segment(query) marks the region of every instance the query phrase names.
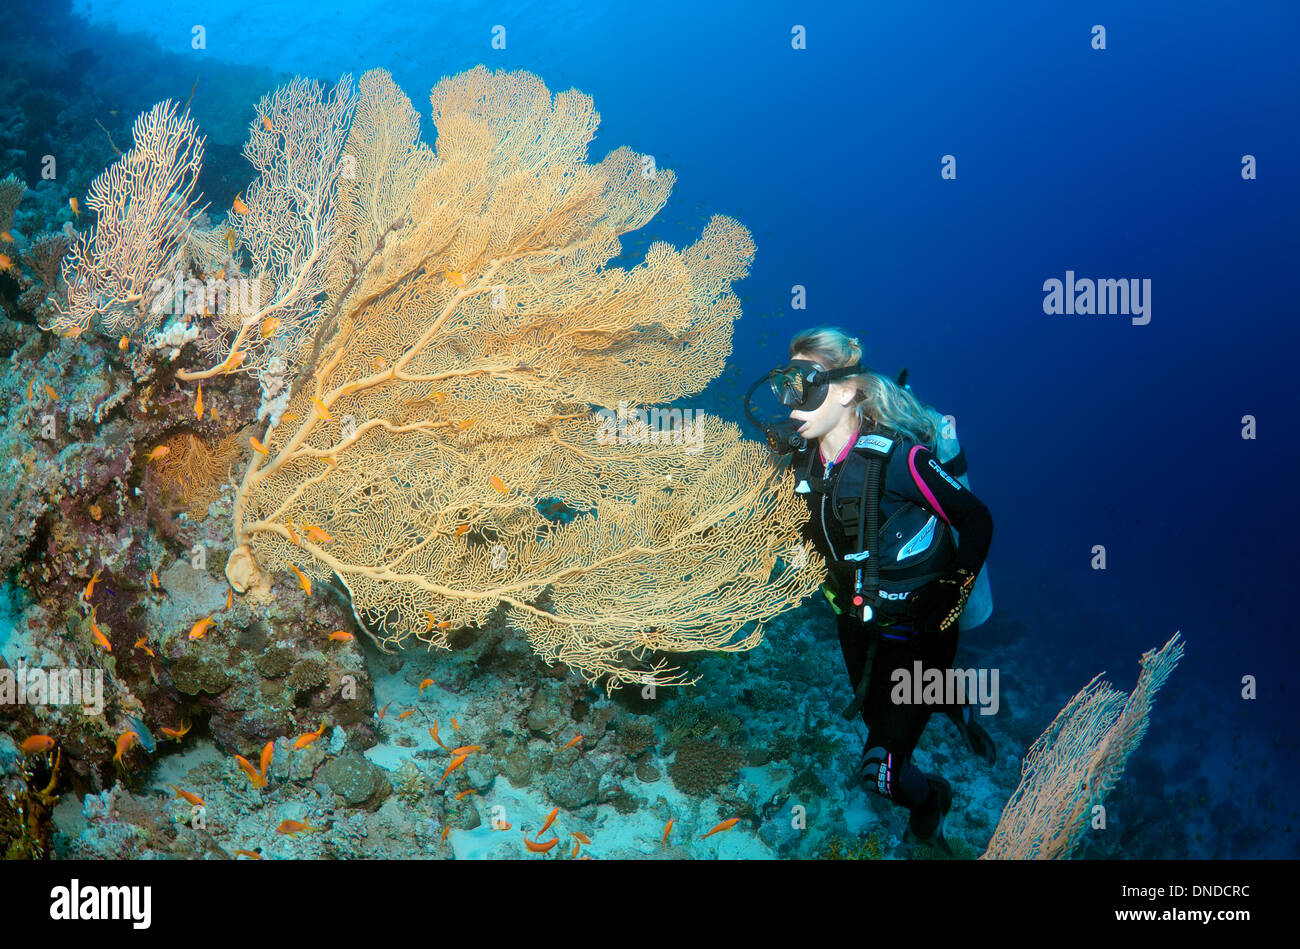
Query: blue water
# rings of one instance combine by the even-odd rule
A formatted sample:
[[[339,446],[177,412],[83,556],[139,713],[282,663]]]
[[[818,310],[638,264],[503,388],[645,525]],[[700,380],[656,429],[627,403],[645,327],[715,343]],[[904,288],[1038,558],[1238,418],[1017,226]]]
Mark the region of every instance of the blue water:
[[[994,514],[995,536],[990,562],[1004,645],[1064,699],[1103,669],[1121,689],[1133,686],[1139,656],[1181,630],[1188,655],[1157,702],[1151,729],[1124,782],[1126,796],[1154,809],[1172,786],[1204,788],[1226,857],[1296,856],[1297,771],[1294,593],[1297,443],[1294,384],[1295,270],[1300,183],[1291,166],[1300,149],[1299,8],[1293,2],[1040,3],[654,3],[269,3],[254,10],[225,5],[93,0],[72,11],[121,30],[156,65],[104,99],[131,116],[164,95],[184,100],[197,73],[193,108],[215,154],[238,152],[255,96],[295,71],[324,79],[384,66],[427,116],[427,90],[439,78],[479,64],[536,71],[554,92],[574,86],[593,96],[603,120],[590,159],[622,145],[651,154],[679,176],[675,194],[645,235],[688,244],[711,213],[734,215],[752,231],[758,248],[728,371],[695,403],[742,421],[739,399],[752,380],[783,361],[789,336],[810,324],[839,324],[863,339],[869,366],[890,373],[907,366],[916,394],[956,418],[975,490]],[[1077,277],[1150,279],[1152,309],[1147,326],[1121,316],[1045,315],[1043,282]],[[215,207],[225,206],[244,181],[207,172],[201,186]],[[1212,855],[1188,840],[1140,856]],[[806,27],[807,50],[791,49],[791,25]],[[191,50],[192,24],[205,25],[207,49]],[[491,49],[491,28],[506,25],[507,49]],[[1242,180],[1242,156],[1256,157],[1258,179]],[[1090,48],[1094,23],[1106,26],[1106,49]],[[807,310],[791,309],[793,287],[806,287]],[[1241,438],[1246,415],[1257,419],[1258,438]],[[956,179],[941,177],[944,155],[955,156]],[[1256,677],[1257,698],[1242,698],[1243,677]],[[1092,569],[1095,546],[1105,546],[1106,570]]]

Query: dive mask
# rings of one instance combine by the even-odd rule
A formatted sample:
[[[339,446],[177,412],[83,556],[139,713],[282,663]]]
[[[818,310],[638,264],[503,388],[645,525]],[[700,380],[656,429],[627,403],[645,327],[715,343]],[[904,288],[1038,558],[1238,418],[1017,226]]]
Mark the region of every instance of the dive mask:
[[[795,359],[790,365],[773,371],[768,378],[773,392],[782,405],[806,411],[815,411],[824,402],[830,383],[839,379],[859,374],[863,371],[860,364],[828,370],[811,361]]]

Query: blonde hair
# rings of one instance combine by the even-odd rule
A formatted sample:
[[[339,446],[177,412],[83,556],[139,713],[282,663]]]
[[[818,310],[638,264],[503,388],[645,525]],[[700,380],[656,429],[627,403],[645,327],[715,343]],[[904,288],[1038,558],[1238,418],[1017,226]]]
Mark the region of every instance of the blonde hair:
[[[856,419],[860,431],[866,432],[878,427],[890,429],[932,449],[936,446],[938,432],[933,419],[916,397],[887,377],[865,368],[862,373],[840,379],[838,383],[856,388]],[[792,358],[799,353],[806,354],[827,370],[854,365],[862,359],[861,341],[837,327],[823,326],[808,329],[796,334],[791,341],[789,352]]]

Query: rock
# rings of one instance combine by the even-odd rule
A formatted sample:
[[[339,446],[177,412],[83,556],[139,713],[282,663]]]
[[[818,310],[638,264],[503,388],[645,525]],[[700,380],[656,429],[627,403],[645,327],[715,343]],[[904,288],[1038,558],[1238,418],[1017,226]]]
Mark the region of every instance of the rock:
[[[330,761],[321,771],[322,778],[336,796],[349,806],[363,806],[370,810],[376,809],[391,792],[391,787],[382,769],[360,755],[348,754]]]

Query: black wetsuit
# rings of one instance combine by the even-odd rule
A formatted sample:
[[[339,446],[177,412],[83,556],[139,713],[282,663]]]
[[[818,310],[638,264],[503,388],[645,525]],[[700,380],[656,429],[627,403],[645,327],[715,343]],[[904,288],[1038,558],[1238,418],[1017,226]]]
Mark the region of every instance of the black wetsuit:
[[[933,711],[947,711],[929,704],[896,704],[890,700],[893,670],[900,668],[911,670],[918,659],[924,668],[950,669],[957,650],[958,623],[953,623],[946,632],[914,628],[909,621],[898,621],[878,628],[880,636],[871,669],[869,689],[861,713],[869,731],[865,749],[884,749],[883,759],[869,778],[875,790],[911,810],[934,805],[925,775],[910,762],[912,753]],[[883,473],[880,505],[882,525],[905,501],[917,504],[949,523],[960,534],[953,569],[962,567],[977,575],[984,562],[992,539],[992,517],[986,506],[943,467],[928,449],[904,438],[900,438]],[[817,443],[794,457],[796,477],[806,470],[815,478],[828,478],[824,493],[814,490],[804,495],[812,515],[804,535],[825,558],[832,575],[832,587],[851,592],[856,565],[841,559],[858,548],[838,520],[828,497],[857,436],[853,436],[827,475]],[[839,637],[851,686],[855,688],[866,664],[870,630],[850,607],[837,617]]]

